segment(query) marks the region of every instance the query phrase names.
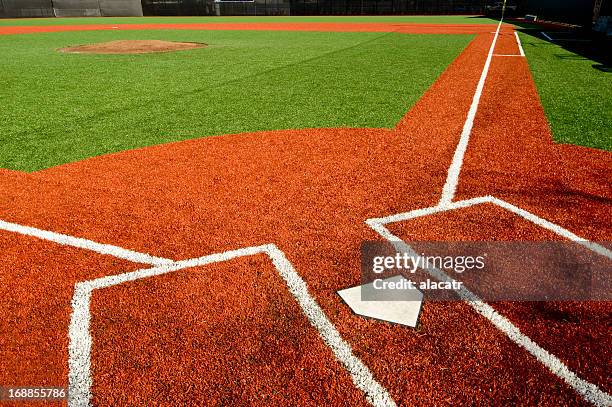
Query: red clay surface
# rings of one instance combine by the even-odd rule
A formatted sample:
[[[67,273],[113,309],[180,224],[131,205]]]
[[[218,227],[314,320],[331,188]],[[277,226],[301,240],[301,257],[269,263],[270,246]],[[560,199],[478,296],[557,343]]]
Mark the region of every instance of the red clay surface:
[[[350,376],[323,342],[285,286],[284,282],[267,256],[259,256],[183,270],[161,276],[108,288],[95,293],[91,304],[92,316],[91,334],[96,345],[92,357],[93,371],[96,378],[93,405],[148,405],[152,402],[163,405],[190,405],[196,400],[205,400],[207,405],[233,405],[237,400],[246,405],[296,405],[305,404],[332,405],[337,399],[356,406],[368,404],[361,392],[355,391]],[[134,341],[134,332],[138,332],[139,342]]]
[[[62,48],[58,50],[60,52],[75,53],[110,54],[139,54],[148,53],[167,52],[193,49],[207,47],[205,43],[165,41],[157,40],[118,40],[113,41]]]
[[[48,26],[6,26],[0,27],[0,35],[71,31],[110,30],[148,30],[159,29],[182,30],[236,30],[281,31],[312,31],[335,32],[396,32],[408,34],[468,34],[487,33],[495,30],[494,26],[481,24],[415,24],[381,23],[318,23],[294,22],[292,23],[201,23],[179,24],[98,24],[72,26],[68,25]]]
[[[612,310],[608,302],[554,302],[497,302],[492,304],[500,313],[508,318],[533,340],[558,357],[575,372],[608,392],[612,390],[609,381],[609,350],[612,346],[612,339],[609,334],[609,326]],[[443,213],[395,224],[389,227],[392,233],[408,242],[417,240],[480,241],[520,241],[531,240],[554,241],[560,239],[552,232],[544,229],[499,207],[489,204],[485,204],[447,213]],[[541,270],[534,270],[528,259],[515,259],[510,261],[521,269],[522,273],[514,274],[506,273],[507,287],[533,282],[534,278]],[[450,308],[463,306],[446,302],[445,307]],[[433,304],[425,303],[425,310]],[[459,278],[468,283],[469,278]],[[510,266],[503,271],[513,270]],[[523,363],[517,359],[516,365]]]
[[[28,174],[0,170],[0,219],[90,239],[178,260],[249,246],[274,242],[286,255],[332,323],[399,405],[463,404],[572,405],[586,403],[573,390],[464,303],[426,303],[417,330],[358,318],[342,303],[335,291],[360,283],[360,243],[381,238],[364,224],[365,219],[436,205],[492,38],[491,25],[485,28],[394,129],[305,129],[212,137],[118,153]],[[270,395],[273,404],[287,395],[276,380],[293,387],[295,394],[310,394],[312,404],[340,404],[364,400],[329,352],[315,337],[284,287],[270,269],[255,262],[212,267],[234,284],[247,283],[245,292],[224,291],[215,276],[185,275],[148,279],[95,295],[94,318],[102,324],[92,330],[94,338],[94,400],[156,404],[172,393],[179,401],[188,378],[197,397],[228,400],[241,397],[253,401],[257,394]],[[592,240],[609,240],[612,235],[609,219],[612,186],[603,182],[612,167],[611,154],[586,148],[554,145],[524,58],[494,57],[459,183],[458,199],[493,194]],[[500,310],[582,376],[609,391],[609,324],[610,303],[582,305],[567,311],[580,320],[574,324],[546,320],[535,305],[500,305]],[[539,228],[519,226],[514,234],[506,231],[526,222],[503,214],[472,208],[469,220],[451,214],[393,226],[413,239],[546,239]],[[283,356],[270,355],[265,340],[268,328],[281,337]],[[513,49],[514,36],[505,28],[496,53]],[[226,308],[219,317],[210,311],[211,298],[198,293],[215,294]],[[64,301],[70,297],[72,282],[56,280]],[[208,345],[197,328],[215,320]],[[239,371],[240,384],[231,381],[223,360]],[[38,253],[24,248],[18,260],[26,265]],[[251,299],[262,295],[269,306],[257,308]],[[229,310],[249,313],[240,320],[232,319]],[[42,366],[30,380],[46,381]],[[244,373],[252,357],[258,374]],[[12,296],[38,298],[37,290]],[[267,361],[278,369],[266,370],[258,362]],[[235,345],[245,338],[242,347],[226,346],[219,337]],[[566,346],[564,342],[583,336],[580,342]],[[306,334],[298,339],[289,327]],[[113,395],[112,385],[126,390]],[[16,344],[21,338],[6,332]],[[39,350],[36,359],[47,358]],[[263,371],[275,379],[263,379]],[[34,285],[34,278],[22,282]]]
[[[0,231],[0,312],[2,319],[0,326],[0,384],[16,386],[66,386],[68,371],[68,345],[67,328],[70,321],[72,292],[76,282],[138,269],[138,264],[73,248],[65,247],[33,238]]]

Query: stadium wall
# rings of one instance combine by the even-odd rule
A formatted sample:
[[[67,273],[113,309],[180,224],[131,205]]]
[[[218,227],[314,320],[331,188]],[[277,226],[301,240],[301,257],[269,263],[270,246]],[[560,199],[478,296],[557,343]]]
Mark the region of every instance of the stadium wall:
[[[0,17],[10,18],[31,17],[72,17],[95,16],[143,16],[141,0],[0,0]]]
[[[483,14],[488,0],[257,0],[249,2],[226,1],[216,2],[212,0],[142,0],[144,15],[381,15],[404,14]]]
[[[595,4],[595,0],[527,0],[526,13],[536,15],[539,20],[543,20],[567,23],[581,25],[586,27],[590,27],[593,17],[593,13]]]
[[[13,17],[17,18],[22,17],[54,17],[53,8],[51,0],[0,0],[0,17]]]

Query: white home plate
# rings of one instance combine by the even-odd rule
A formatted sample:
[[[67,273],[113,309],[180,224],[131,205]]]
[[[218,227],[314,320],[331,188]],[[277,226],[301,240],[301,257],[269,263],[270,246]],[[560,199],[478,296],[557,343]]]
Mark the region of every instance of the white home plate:
[[[371,283],[345,289],[338,291],[338,293],[351,309],[355,313],[362,316],[413,327],[416,326],[420,312],[423,296],[422,292],[415,288],[388,288],[381,290],[376,290],[375,287],[380,287],[384,284],[389,287],[406,286],[408,282],[403,276],[399,275],[388,278],[377,280]],[[379,298],[392,297],[393,300],[376,299],[374,300],[366,300],[362,299],[362,290],[366,290],[370,293],[380,291]]]

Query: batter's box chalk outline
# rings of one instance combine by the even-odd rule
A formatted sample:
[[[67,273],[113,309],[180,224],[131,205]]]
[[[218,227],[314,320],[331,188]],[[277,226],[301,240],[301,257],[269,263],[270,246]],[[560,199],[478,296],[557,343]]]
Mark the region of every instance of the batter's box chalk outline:
[[[69,406],[90,406],[92,397],[91,390],[93,382],[91,372],[91,361],[92,339],[90,333],[90,300],[94,290],[102,289],[137,280],[166,274],[189,268],[198,267],[248,256],[263,254],[268,256],[312,326],[316,328],[320,336],[351,376],[355,386],[365,393],[367,399],[375,406],[395,406],[394,402],[384,387],[377,382],[368,368],[354,355],[350,346],[342,337],[309,292],[306,284],[283,253],[273,243],[261,246],[249,247],[176,262],[117,275],[102,277],[94,280],[77,283],[72,302],[73,311],[69,329]]]
[[[452,211],[484,204],[490,204],[500,207],[560,236],[578,244],[602,256],[612,259],[612,251],[600,245],[580,237],[565,229],[534,214],[493,196],[485,196],[449,203],[442,200],[438,206],[418,209],[381,218],[373,218],[366,220],[366,224],[394,246],[397,251],[407,253],[411,256],[418,256],[414,249],[399,237],[392,234],[385,225]],[[462,300],[466,301],[475,311],[486,318],[498,329],[505,334],[516,344],[526,350],[555,375],[564,381],[586,400],[598,406],[612,406],[612,397],[596,385],[581,378],[564,364],[560,359],[543,348],[523,333],[509,320],[500,314],[492,307],[464,286],[454,292],[456,292]],[[455,280],[442,270],[434,267],[423,268],[432,277],[443,282],[454,282]]]
[[[72,301],[72,312],[68,332],[69,339],[68,354],[68,407],[85,407],[91,405],[91,389],[93,382],[91,374],[91,352],[93,343],[89,330],[91,318],[90,309],[91,294],[97,289],[102,289],[128,282],[161,275],[184,269],[202,266],[248,256],[263,254],[268,256],[310,323],[318,332],[323,341],[331,350],[334,356],[349,373],[355,386],[363,392],[367,400],[374,406],[395,406],[395,403],[387,391],[374,377],[369,369],[353,352],[351,347],[344,339],[309,292],[306,282],[301,278],[283,252],[274,244],[249,247],[212,254],[201,257],[178,261],[159,257],[108,244],[99,243],[91,240],[0,220],[0,230],[32,237],[66,246],[75,247],[141,264],[149,264],[153,267],[76,283]]]

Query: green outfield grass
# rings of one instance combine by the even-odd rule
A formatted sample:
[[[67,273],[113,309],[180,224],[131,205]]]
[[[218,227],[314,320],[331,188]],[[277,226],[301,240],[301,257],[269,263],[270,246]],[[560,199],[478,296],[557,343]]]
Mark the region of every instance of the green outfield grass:
[[[529,65],[556,142],[573,144],[612,151],[612,73],[594,68],[599,64],[594,61],[569,51],[556,44],[526,33],[519,33]]]
[[[403,35],[391,33],[359,33],[207,31],[90,31],[0,36],[0,99],[4,100],[0,123],[0,167],[17,170],[32,171],[93,156],[150,145],[199,137],[261,130],[321,127],[393,127],[469,42],[471,35]],[[209,48],[172,53],[137,55],[95,55],[58,53],[56,49],[64,46],[102,42],[118,39],[157,39],[206,42]]]
[[[47,18],[25,19],[0,19],[0,26],[30,26],[53,25],[112,24],[180,23],[205,23],[252,22],[256,23],[267,22],[377,22],[404,23],[441,24],[496,24],[498,21],[478,16],[453,16],[449,15],[437,16],[430,16],[263,16],[251,17],[247,16],[191,17],[99,17],[77,18]]]

